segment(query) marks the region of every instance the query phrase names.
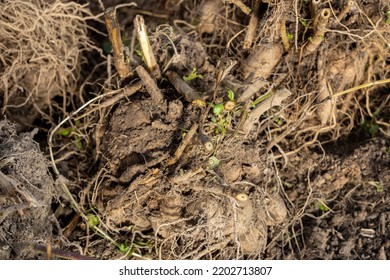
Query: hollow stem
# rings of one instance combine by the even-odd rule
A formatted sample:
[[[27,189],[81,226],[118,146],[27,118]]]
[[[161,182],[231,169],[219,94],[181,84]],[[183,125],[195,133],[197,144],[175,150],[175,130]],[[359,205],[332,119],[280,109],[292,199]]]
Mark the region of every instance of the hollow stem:
[[[308,55],[314,52],[324,39],[324,36],[326,31],[326,27],[331,13],[330,9],[323,9],[318,16],[317,20],[315,20],[314,33],[312,37],[306,45],[304,49],[303,55]]]
[[[137,15],[134,20],[134,24],[135,30],[143,55],[144,56],[146,65],[148,69],[153,76],[158,79],[161,77],[161,72],[159,67],[156,61],[153,51],[152,51],[145,24],[144,19],[141,15]]]

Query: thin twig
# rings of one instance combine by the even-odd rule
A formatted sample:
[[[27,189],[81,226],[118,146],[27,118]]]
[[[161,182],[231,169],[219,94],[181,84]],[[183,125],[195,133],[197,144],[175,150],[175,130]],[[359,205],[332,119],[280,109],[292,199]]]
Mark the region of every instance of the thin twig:
[[[383,84],[390,83],[390,78],[386,79],[380,80],[379,81],[375,81],[363,84],[346,90],[336,93],[321,101],[320,103],[327,101],[328,99],[332,99],[348,93],[354,92],[354,91],[370,87],[377,85]]]
[[[187,133],[177,149],[174,154],[172,158],[171,158],[167,161],[167,165],[172,165],[176,163],[179,159],[183,153],[185,149],[195,134],[198,128],[198,124],[194,123],[191,127],[189,131]]]
[[[241,11],[248,15],[251,13],[252,9],[247,6],[240,0],[224,0],[227,2],[231,3],[235,5],[239,8],[241,9]]]

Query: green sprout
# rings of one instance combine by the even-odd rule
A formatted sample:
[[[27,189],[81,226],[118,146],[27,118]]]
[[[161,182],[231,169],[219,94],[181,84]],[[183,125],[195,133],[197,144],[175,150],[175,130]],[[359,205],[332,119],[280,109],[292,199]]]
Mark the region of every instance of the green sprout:
[[[187,82],[193,80],[197,78],[202,79],[203,79],[203,75],[199,74],[197,74],[197,69],[198,68],[194,67],[190,74],[187,76],[183,76],[183,80]]]
[[[307,21],[307,20],[300,18],[299,21],[305,28],[308,28],[309,26],[308,22]]]
[[[118,250],[123,254],[125,254],[130,256],[132,255],[134,251],[134,247],[130,248],[130,246],[126,243],[121,243],[120,245],[119,243]]]
[[[223,103],[219,103],[217,104],[216,104],[212,106],[213,108],[213,114],[217,116],[218,116],[223,112],[224,108],[224,104]]]
[[[389,9],[386,13],[386,23],[389,24],[390,24],[390,11]]]
[[[235,100],[235,96],[234,92],[230,89],[228,89],[227,94],[228,98],[230,101],[234,101]]]
[[[326,205],[321,203],[318,207],[319,207],[319,211],[320,210],[324,213],[328,212],[330,210]]]
[[[73,127],[68,127],[70,128],[63,128],[59,129],[58,134],[65,137],[68,137],[71,133],[72,131],[73,133],[74,129]]]
[[[88,214],[87,219],[88,217],[88,225],[93,228],[97,226],[99,224],[99,220],[97,216],[93,214]]]
[[[58,134],[61,136],[66,137],[73,137],[73,142],[78,149],[81,150],[83,149],[82,139],[83,138],[75,133],[74,134],[76,126],[77,127],[79,127],[82,125],[80,121],[76,121],[75,124],[75,126],[73,126],[66,128],[62,128],[58,130]]]
[[[290,33],[288,33],[287,36],[288,39],[291,40],[294,38],[294,35]]]
[[[379,131],[379,125],[374,121],[376,120],[371,119],[369,120],[365,120],[361,125],[362,129],[368,133],[372,136],[375,136]]]
[[[314,208],[321,211],[322,215],[330,211],[331,209],[325,204],[320,201],[318,201],[313,204],[313,206]]]
[[[275,124],[277,124],[279,126],[283,125],[284,121],[285,120],[281,117],[275,117],[274,120]]]
[[[384,190],[383,186],[381,182],[373,181],[369,181],[368,184],[375,187],[378,193],[383,193],[384,191]]]

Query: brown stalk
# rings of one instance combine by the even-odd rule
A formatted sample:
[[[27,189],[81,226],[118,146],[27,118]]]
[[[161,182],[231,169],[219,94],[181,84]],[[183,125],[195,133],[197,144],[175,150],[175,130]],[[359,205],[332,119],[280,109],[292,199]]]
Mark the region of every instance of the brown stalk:
[[[247,49],[251,48],[254,36],[259,19],[258,16],[258,12],[260,4],[260,0],[256,0],[256,2],[249,22],[247,31],[245,37],[243,47],[243,49]]]
[[[186,101],[190,102],[196,107],[205,107],[206,105],[205,101],[201,99],[201,98],[197,91],[196,91],[184,81],[182,79],[176,72],[172,71],[167,71],[166,75],[171,83],[179,93],[185,97]]]
[[[106,9],[105,14],[105,20],[108,33],[110,42],[111,42],[114,56],[114,63],[120,77],[123,78],[127,77],[131,72],[129,65],[125,62],[125,58],[123,49],[123,45],[121,36],[120,27],[118,20],[117,20],[115,8],[109,7],[111,8]]]
[[[138,75],[141,79],[146,89],[151,96],[152,99],[155,104],[160,104],[163,100],[163,95],[158,87],[156,82],[145,69],[143,66],[139,65],[135,69]]]
[[[167,161],[167,165],[172,165],[176,163],[179,160],[185,149],[195,134],[198,128],[198,124],[194,123],[191,127],[189,131],[187,133],[177,149],[174,154],[172,158],[171,158]]]
[[[240,0],[227,0],[225,1],[231,3],[235,5],[239,8],[241,9],[241,11],[248,15],[250,14],[252,10],[247,6]]]
[[[337,16],[338,21],[340,21],[344,18],[347,13],[349,13],[353,6],[354,6],[354,2],[352,1],[348,1],[347,3],[339,13]]]

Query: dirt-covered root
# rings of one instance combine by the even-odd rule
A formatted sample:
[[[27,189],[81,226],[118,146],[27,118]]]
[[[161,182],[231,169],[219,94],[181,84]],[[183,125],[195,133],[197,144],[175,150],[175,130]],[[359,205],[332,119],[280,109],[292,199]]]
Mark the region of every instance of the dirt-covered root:
[[[66,107],[70,104],[72,97],[77,94],[81,68],[85,60],[83,52],[92,50],[94,48],[87,34],[86,16],[92,16],[86,5],[82,5],[72,2],[34,0],[30,1],[8,0],[0,2],[0,33],[2,39],[0,43],[0,92],[2,99],[2,113],[23,125],[30,125],[39,115],[50,120],[53,112],[65,111]],[[52,99],[57,96],[62,96],[62,103],[53,105]]]
[[[0,255],[0,259],[31,259],[38,258],[38,254],[32,250],[34,245],[44,245],[48,243],[53,244],[60,234],[60,229],[57,221],[54,217],[51,207],[55,197],[59,195],[56,190],[54,181],[49,172],[48,167],[50,163],[40,151],[37,144],[33,139],[35,132],[20,134],[16,133],[15,126],[6,121],[0,121],[0,128],[0,242],[1,246]]]
[[[131,224],[135,231],[147,231],[152,228],[154,244],[150,251],[156,259],[219,259],[253,257],[258,257],[264,252],[267,242],[267,226],[277,226],[284,222],[287,216],[286,206],[278,194],[266,199],[260,187],[253,189],[251,193],[247,195],[246,185],[239,182],[233,186],[229,185],[224,186],[214,181],[213,176],[207,175],[204,170],[192,171],[188,170],[186,174],[176,175],[167,180],[157,172],[136,179],[125,192],[108,201],[108,206],[102,219],[112,231],[125,230],[125,224]]]

